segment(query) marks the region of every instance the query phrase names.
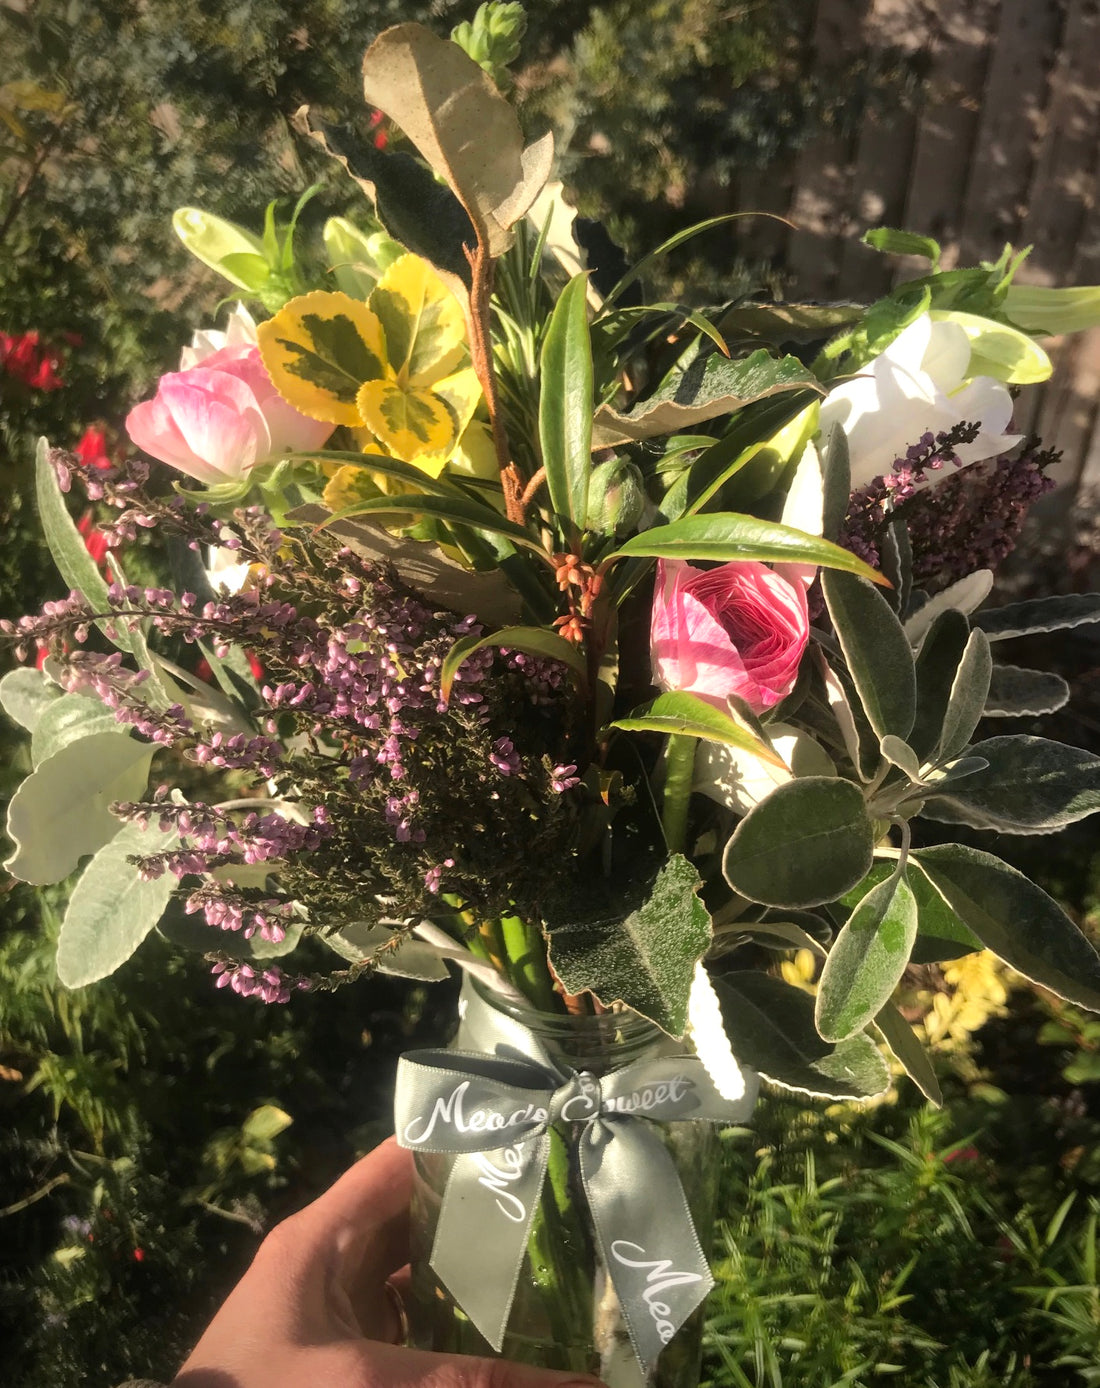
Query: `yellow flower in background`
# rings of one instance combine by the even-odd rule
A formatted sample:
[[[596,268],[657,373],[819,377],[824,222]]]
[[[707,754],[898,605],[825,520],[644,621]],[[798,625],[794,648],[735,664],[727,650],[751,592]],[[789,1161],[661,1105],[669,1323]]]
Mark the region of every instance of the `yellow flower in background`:
[[[281,396],[306,415],[369,432],[367,451],[379,451],[414,465],[434,478],[454,455],[481,399],[481,388],[469,364],[464,315],[459,302],[425,260],[406,253],[387,268],[366,303],[339,292],[316,291],[292,300],[257,331],[265,366]]]

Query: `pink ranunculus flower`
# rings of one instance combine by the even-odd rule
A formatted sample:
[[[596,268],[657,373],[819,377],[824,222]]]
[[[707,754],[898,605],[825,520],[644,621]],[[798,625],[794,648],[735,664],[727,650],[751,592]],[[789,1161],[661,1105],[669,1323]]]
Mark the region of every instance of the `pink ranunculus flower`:
[[[654,680],[665,691],[688,691],[724,708],[728,695],[739,696],[758,714],[780,702],[793,688],[810,633],[805,583],[790,579],[762,562],[734,561],[705,571],[682,561],[663,561],[658,564],[651,623],[651,656]]]
[[[245,344],[226,347],[205,357],[199,365],[161,377],[155,397],[136,406],[127,417],[126,428],[134,443],[149,454],[204,483],[213,484],[241,479],[253,466],[295,452],[319,448],[333,431],[333,424],[308,418],[280,398],[265,369],[257,346]]]

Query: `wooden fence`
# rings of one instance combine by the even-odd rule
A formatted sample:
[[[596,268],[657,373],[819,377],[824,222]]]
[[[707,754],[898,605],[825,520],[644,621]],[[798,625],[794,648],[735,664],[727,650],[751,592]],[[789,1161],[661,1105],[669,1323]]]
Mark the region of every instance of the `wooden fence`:
[[[812,50],[819,73],[828,74],[844,57],[891,48],[923,53],[928,75],[918,100],[868,117],[852,140],[822,136],[788,167],[750,175],[736,191],[738,205],[782,212],[800,228],[792,233],[767,223],[754,250],[773,254],[793,274],[792,294],[822,299],[872,296],[890,287],[893,265],[857,242],[862,230],[880,223],[934,235],[945,248],[945,266],[997,258],[1005,243],[1035,246],[1020,279],[1043,284],[1100,283],[1100,0],[805,0],[812,15]],[[1100,329],[1052,344],[1057,370],[1052,382],[1023,392],[1017,422],[1065,452],[1056,474],[1059,489],[1043,503],[1052,519],[1100,487]]]

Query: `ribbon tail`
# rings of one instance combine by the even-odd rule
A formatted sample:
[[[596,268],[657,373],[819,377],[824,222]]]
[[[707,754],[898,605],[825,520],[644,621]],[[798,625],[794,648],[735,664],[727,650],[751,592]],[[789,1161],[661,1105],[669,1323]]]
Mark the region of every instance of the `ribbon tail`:
[[[492,1151],[466,1153],[456,1156],[443,1197],[430,1261],[431,1267],[457,1303],[496,1352],[500,1352],[547,1165],[550,1138],[544,1134]]]
[[[649,1374],[662,1350],[715,1285],[697,1236],[679,1176],[662,1139],[643,1121],[592,1121],[580,1140],[580,1167],[601,1259],[614,1287],[634,1350],[644,1374]]]

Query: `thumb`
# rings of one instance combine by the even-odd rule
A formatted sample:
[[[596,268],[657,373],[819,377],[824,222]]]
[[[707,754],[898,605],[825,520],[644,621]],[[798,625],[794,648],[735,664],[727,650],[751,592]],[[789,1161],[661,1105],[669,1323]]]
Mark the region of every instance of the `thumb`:
[[[385,1384],[387,1388],[605,1388],[597,1378],[577,1373],[558,1372],[498,1359],[436,1353],[374,1343],[366,1343],[361,1346],[363,1360],[369,1371],[364,1384]]]

